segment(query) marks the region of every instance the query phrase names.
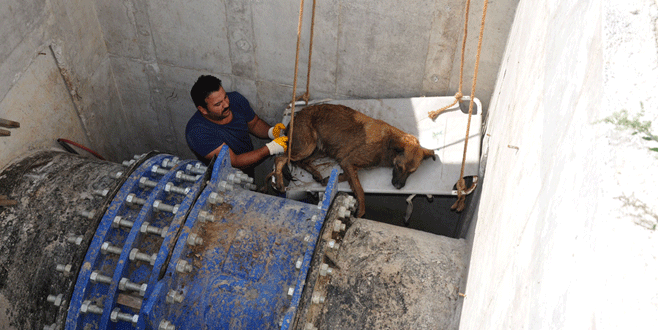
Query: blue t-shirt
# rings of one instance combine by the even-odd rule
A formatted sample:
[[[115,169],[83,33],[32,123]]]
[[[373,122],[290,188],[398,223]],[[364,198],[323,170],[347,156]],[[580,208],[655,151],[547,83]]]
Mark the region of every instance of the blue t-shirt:
[[[231,122],[224,125],[220,125],[212,122],[207,119],[198,111],[194,114],[188,122],[186,128],[186,140],[189,147],[196,155],[200,159],[205,161],[204,157],[219,147],[222,143],[226,143],[233,151],[236,155],[254,150],[252,144],[247,123],[254,119],[255,113],[246,98],[237,92],[231,92],[227,94],[229,101],[229,105],[233,114],[233,118]]]

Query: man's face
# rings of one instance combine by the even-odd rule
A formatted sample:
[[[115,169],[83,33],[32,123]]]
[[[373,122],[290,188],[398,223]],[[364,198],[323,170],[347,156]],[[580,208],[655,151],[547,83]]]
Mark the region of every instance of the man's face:
[[[231,110],[229,106],[229,100],[225,91],[222,86],[218,91],[213,92],[206,97],[206,108],[199,107],[199,110],[207,117],[212,120],[217,121],[221,121],[227,118],[232,115]]]

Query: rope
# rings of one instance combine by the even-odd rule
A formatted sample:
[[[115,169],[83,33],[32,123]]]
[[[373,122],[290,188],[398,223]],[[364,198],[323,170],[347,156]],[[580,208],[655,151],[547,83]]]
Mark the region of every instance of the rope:
[[[293,87],[291,113],[291,120],[289,124],[290,129],[289,134],[290,135],[288,143],[288,163],[290,162],[294,125],[294,121],[295,101],[300,100],[304,100],[306,104],[308,104],[310,95],[309,90],[311,69],[313,42],[316,8],[316,0],[313,0],[311,25],[309,49],[308,67],[307,71],[306,92],[298,98],[296,98],[296,93],[298,69],[301,38],[301,30],[303,15],[304,0],[300,0],[300,9],[297,36],[296,54]]]
[[[474,101],[474,97],[476,86],[481,50],[485,20],[488,4],[488,0],[484,0],[483,12],[481,22],[476,59],[471,93],[471,97],[469,105],[468,124],[467,123],[464,149],[460,175],[460,179],[457,183],[458,200],[450,207],[455,210],[460,213],[465,207],[465,189],[464,172],[470,129],[471,120]]]
[[[300,0],[300,5],[298,26],[297,37],[296,54],[294,72],[293,89],[292,93],[291,112],[291,120],[289,126],[290,129],[289,132],[288,149],[287,164],[290,162],[292,146],[294,125],[294,118],[295,104],[297,81],[298,69],[300,48],[301,38],[301,31],[303,15],[304,0]]]
[[[316,8],[316,0],[313,0],[312,14],[311,25],[310,35],[309,52],[308,65],[307,74],[306,87],[306,91],[302,98],[308,106],[310,96],[309,89],[310,81],[311,67],[311,63],[313,44],[314,29]]]
[[[447,109],[450,108],[459,102],[460,102],[463,96],[462,92],[464,63],[466,42],[468,33],[468,21],[470,9],[470,0],[467,0],[465,12],[465,19],[461,53],[459,85],[458,91],[455,95],[455,100],[449,105],[437,110],[429,112],[429,117],[434,121],[438,115]]]

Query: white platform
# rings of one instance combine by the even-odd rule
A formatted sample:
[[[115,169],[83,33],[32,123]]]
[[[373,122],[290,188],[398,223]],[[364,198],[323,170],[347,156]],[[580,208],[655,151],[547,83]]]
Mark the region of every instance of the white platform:
[[[429,119],[428,112],[439,109],[453,102],[454,96],[444,97],[422,97],[397,99],[343,100],[332,100],[323,103],[341,104],[352,108],[374,118],[382,120],[410,134],[417,136],[422,147],[434,149],[437,156],[436,162],[429,159],[424,161],[415,173],[411,174],[402,189],[397,189],[391,184],[392,168],[383,168],[363,169],[358,172],[360,181],[366,193],[404,194],[456,195],[453,187],[459,178],[463,154],[464,142],[468,120],[468,97],[464,97],[465,114],[457,104],[442,113],[435,120]],[[482,110],[480,101],[476,98],[474,104],[474,114],[472,115],[464,176],[472,176],[478,174],[480,151]],[[291,172],[295,179],[287,187],[288,194],[304,191],[324,191],[325,187],[314,181],[310,174],[295,166]],[[315,162],[323,176],[329,176],[332,168],[338,168],[342,172],[339,166],[331,159],[322,159]],[[342,182],[338,186],[339,191],[351,191],[347,182]],[[284,114],[283,123],[287,125],[290,120],[289,113]],[[303,111],[298,104],[295,111]]]

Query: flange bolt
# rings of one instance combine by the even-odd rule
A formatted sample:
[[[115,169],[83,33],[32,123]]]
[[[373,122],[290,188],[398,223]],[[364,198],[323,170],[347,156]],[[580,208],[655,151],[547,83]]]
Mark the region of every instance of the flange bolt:
[[[208,197],[207,201],[211,204],[216,205],[224,202],[224,198],[217,193],[216,192],[212,192]]]
[[[83,217],[91,220],[92,219],[94,218],[95,214],[95,212],[94,211],[90,211],[82,210],[81,212],[80,210],[78,214]]]
[[[202,211],[204,210],[198,212],[198,220],[202,222],[213,222],[215,221],[214,217],[215,216],[207,211]]]
[[[178,180],[182,181],[195,182],[201,177],[200,175],[196,175],[194,176],[186,174],[182,171],[177,171],[175,177]]]
[[[333,273],[334,269],[329,267],[329,265],[325,263],[322,263],[320,266],[320,270],[319,272],[320,276],[325,276],[334,274]]]
[[[157,165],[153,165],[151,168],[151,172],[155,174],[162,175],[166,175],[169,171],[166,169],[164,169]]]
[[[150,255],[140,252],[137,248],[133,248],[130,253],[129,258],[132,261],[138,260],[139,261],[147,262],[152,266],[154,265],[157,258],[157,253]]]
[[[112,227],[115,228],[124,227],[128,228],[132,228],[134,224],[134,222],[132,221],[123,219],[121,216],[115,216],[114,220],[113,218]]]
[[[166,303],[171,304],[176,303],[180,303],[182,302],[184,298],[183,294],[180,293],[172,289],[172,290],[169,291],[166,297]]]
[[[139,284],[132,282],[127,278],[124,277],[120,280],[119,285],[119,289],[123,291],[128,291],[126,290],[134,291],[138,292],[140,296],[144,297],[146,291],[148,286],[146,283],[140,284]]]
[[[315,292],[312,296],[312,303],[317,304],[321,304],[325,302],[325,296],[319,293]]]
[[[190,233],[187,238],[187,244],[191,246],[202,245],[203,243],[203,238],[194,233]]]
[[[346,225],[341,222],[340,220],[336,220],[334,223],[333,227],[333,231],[336,232],[344,231],[346,229]]]
[[[109,192],[109,189],[104,189],[100,190],[94,190],[93,189],[92,194],[103,197],[106,197]]]
[[[338,218],[347,218],[351,216],[351,211],[345,206],[340,206],[338,209],[337,214]]]
[[[146,200],[141,198],[135,197],[137,196],[133,193],[132,193],[128,195],[127,194],[125,202],[126,201],[129,205],[142,205],[146,204]]]
[[[56,266],[56,270],[59,272],[62,272],[65,276],[69,276],[71,273],[72,265],[70,264],[65,265],[61,264],[57,264]]]
[[[303,258],[301,257],[299,257],[296,262],[295,265],[296,269],[301,269],[301,267],[303,263]]]
[[[168,231],[169,227],[167,226],[160,228],[153,226],[150,225],[150,223],[145,221],[140,228],[140,232],[142,233],[159,235],[163,238],[165,237]]]
[[[120,255],[122,251],[122,248],[114,246],[111,245],[111,243],[106,241],[106,242],[103,243],[101,247],[101,252],[104,254],[110,253]]]
[[[47,300],[48,302],[53,303],[55,306],[60,307],[63,302],[63,294],[59,294],[57,295],[48,295]]]
[[[110,319],[113,322],[123,321],[130,322],[136,325],[139,319],[139,315],[138,314],[134,314],[122,313],[118,307],[111,312]]]
[[[90,275],[90,281],[93,283],[101,283],[109,285],[112,283],[112,278],[108,276],[103,275],[97,272],[98,271],[93,271]]]
[[[168,158],[163,160],[161,164],[163,168],[172,168],[176,166],[179,162],[179,158],[178,157],[174,157],[172,158]]]
[[[161,200],[155,200],[153,204],[153,208],[157,211],[169,212],[173,214],[176,214],[179,208],[179,204],[173,205],[164,204]]]
[[[82,235],[78,236],[72,235],[66,238],[68,242],[74,244],[79,245],[81,244],[84,237]]]
[[[103,308],[99,306],[92,304],[90,300],[85,300],[82,304],[80,308],[80,312],[83,313],[92,313],[101,315],[103,312]]]
[[[332,239],[327,242],[327,247],[330,249],[339,250],[340,244],[335,241],[335,240]]]
[[[146,177],[142,177],[139,181],[139,187],[143,189],[148,188],[154,188],[157,186],[158,182],[150,180]]]
[[[176,271],[180,273],[188,273],[192,271],[193,267],[185,260],[182,259],[178,261],[176,265]]]
[[[186,171],[193,174],[202,175],[206,173],[207,167],[205,166],[198,166],[199,163],[195,164],[197,165],[188,164],[186,167]]]
[[[170,322],[166,320],[162,320],[159,325],[158,330],[174,330],[176,329],[175,325],[171,324]]]
[[[190,188],[181,188],[174,185],[174,183],[170,182],[169,182],[165,185],[164,190],[167,192],[171,192],[183,195],[187,195],[190,191]]]
[[[217,186],[218,191],[223,192],[227,191],[231,191],[235,188],[234,187],[232,184],[225,181],[220,181]]]
[[[312,324],[314,323],[306,323],[305,328],[304,326],[304,330],[317,330],[319,329]]]

